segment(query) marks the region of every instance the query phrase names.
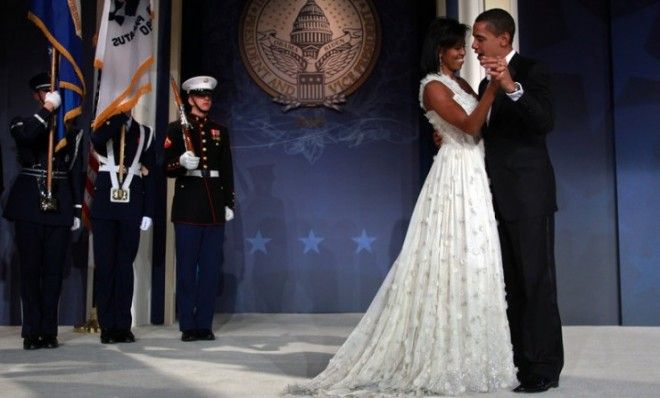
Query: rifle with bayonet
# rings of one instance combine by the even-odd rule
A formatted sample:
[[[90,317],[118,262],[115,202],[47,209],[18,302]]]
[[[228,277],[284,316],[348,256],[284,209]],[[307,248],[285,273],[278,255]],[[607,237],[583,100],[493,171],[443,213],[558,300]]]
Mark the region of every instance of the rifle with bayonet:
[[[186,116],[185,109],[181,99],[177,84],[173,76],[170,76],[171,84],[174,96],[175,102],[179,110],[179,118],[181,123],[183,136],[184,145],[186,150],[194,154],[194,148],[191,139],[190,134],[190,130],[192,126],[189,122]]]

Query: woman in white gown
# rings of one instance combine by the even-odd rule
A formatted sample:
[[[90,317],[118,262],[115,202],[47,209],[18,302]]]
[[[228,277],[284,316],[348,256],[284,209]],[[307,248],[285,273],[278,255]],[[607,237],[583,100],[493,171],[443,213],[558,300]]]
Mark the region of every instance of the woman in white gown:
[[[468,27],[450,19],[438,18],[430,26],[423,49],[422,66],[428,74],[421,82],[419,100],[427,118],[436,130],[442,132],[442,144],[419,195],[401,251],[365,315],[322,373],[306,383],[289,386],[286,391],[291,394],[326,396],[447,395],[455,395],[470,391],[485,392],[511,386],[516,380],[506,308],[499,241],[484,162],[483,142],[476,139],[498,89],[498,65],[489,65],[491,81],[480,102],[466,82],[455,75],[462,65],[465,52],[465,37]]]

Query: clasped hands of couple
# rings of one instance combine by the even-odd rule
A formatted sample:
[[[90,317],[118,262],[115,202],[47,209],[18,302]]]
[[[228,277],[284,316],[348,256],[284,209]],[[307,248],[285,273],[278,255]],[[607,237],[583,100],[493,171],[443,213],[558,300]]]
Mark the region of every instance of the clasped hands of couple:
[[[486,75],[489,82],[486,90],[492,90],[493,94],[500,88],[507,93],[511,93],[517,90],[516,84],[513,80],[509,71],[507,62],[503,57],[479,56],[479,61],[482,67],[484,67],[486,71]],[[439,131],[435,130],[433,136],[433,142],[439,148],[442,144],[442,136]]]

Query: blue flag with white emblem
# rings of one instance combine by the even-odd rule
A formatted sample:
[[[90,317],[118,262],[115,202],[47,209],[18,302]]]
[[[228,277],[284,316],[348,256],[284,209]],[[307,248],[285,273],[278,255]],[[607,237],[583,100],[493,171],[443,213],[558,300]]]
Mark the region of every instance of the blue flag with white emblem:
[[[55,151],[63,148],[66,144],[66,131],[67,125],[82,112],[82,101],[85,90],[85,86],[80,64],[82,57],[82,37],[80,15],[80,0],[32,0],[28,17],[43,33],[53,49],[58,53],[57,85],[62,99],[62,103],[58,110],[57,121],[57,127],[55,135]]]

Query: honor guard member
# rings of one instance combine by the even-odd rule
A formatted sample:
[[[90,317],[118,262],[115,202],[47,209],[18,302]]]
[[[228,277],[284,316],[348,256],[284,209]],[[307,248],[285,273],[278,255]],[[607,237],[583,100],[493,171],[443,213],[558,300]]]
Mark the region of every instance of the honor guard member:
[[[10,125],[10,133],[16,143],[18,159],[22,169],[11,187],[3,216],[15,223],[15,235],[20,261],[21,298],[22,304],[22,333],[24,349],[57,348],[58,307],[67,250],[71,239],[71,231],[80,228],[80,218],[82,194],[79,145],[82,131],[70,131],[66,137],[67,145],[54,153],[52,160],[52,174],[51,197],[47,193],[47,164],[51,116],[61,104],[61,97],[57,91],[50,92],[50,76],[43,72],[30,79],[30,85],[35,99],[41,107],[36,114],[26,118],[14,118]]]
[[[140,232],[148,230],[152,224],[155,188],[154,182],[149,172],[155,163],[155,155],[152,144],[154,135],[151,129],[139,123],[127,113],[121,113],[110,118],[90,135],[96,157],[99,163],[99,169],[94,185],[94,199],[91,211],[95,268],[95,297],[101,331],[100,341],[105,344],[120,342],[134,343],[135,338],[131,330],[132,320],[131,311],[134,283],[133,264],[139,248]]]
[[[233,171],[229,137],[226,127],[210,119],[208,115],[212,105],[212,93],[217,83],[213,77],[199,76],[188,79],[181,86],[187,94],[188,115],[183,112],[181,120],[169,124],[165,144],[165,172],[168,177],[176,177],[171,219],[175,228],[177,281],[176,292],[180,329],[182,333],[181,341],[213,340],[212,323],[223,252],[224,222],[233,219],[234,196]],[[188,136],[188,144],[184,143],[184,135]],[[184,127],[189,122],[188,128]]]

